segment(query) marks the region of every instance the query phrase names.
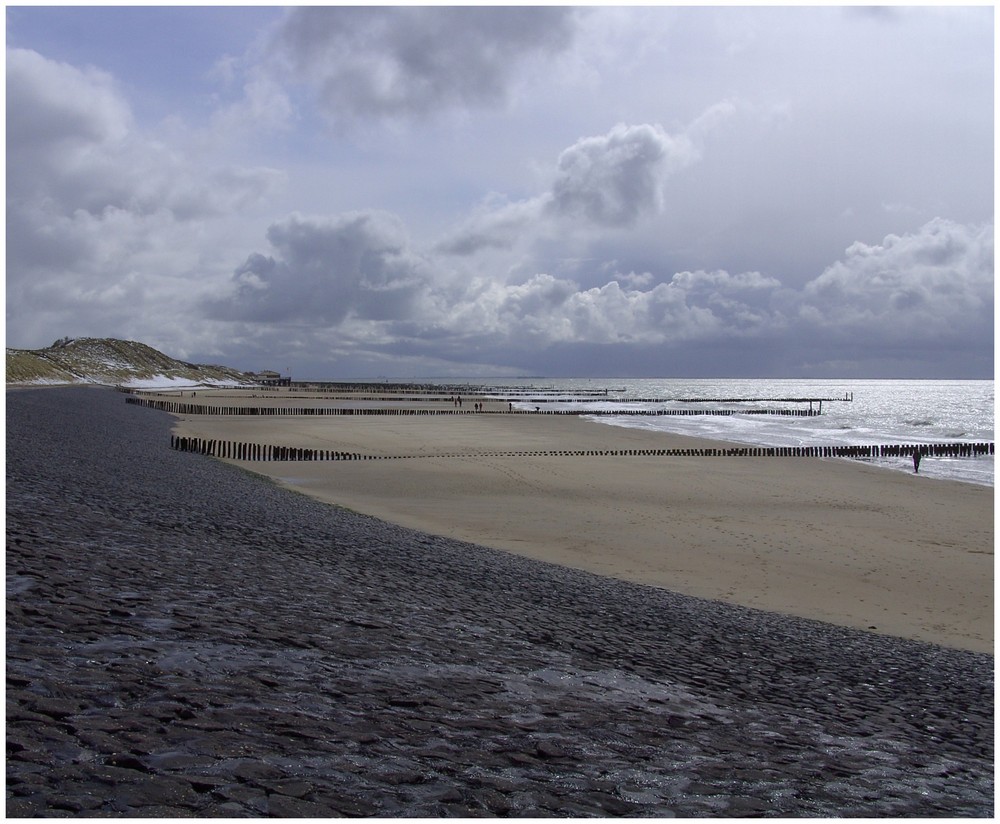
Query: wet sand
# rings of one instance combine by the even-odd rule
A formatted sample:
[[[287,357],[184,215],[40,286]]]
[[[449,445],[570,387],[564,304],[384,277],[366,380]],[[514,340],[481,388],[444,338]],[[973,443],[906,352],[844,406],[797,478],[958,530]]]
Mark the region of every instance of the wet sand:
[[[506,458],[502,452],[608,451],[725,446],[718,443],[618,427],[568,416],[484,414],[439,417],[359,416],[261,418],[185,416],[175,428],[179,434],[287,446],[342,450],[385,459],[337,462],[238,462],[318,499],[413,528],[583,570],[706,598],[981,652],[993,653],[993,489],[919,477],[840,459],[518,455]],[[331,405],[331,401],[293,401],[282,395],[268,403]]]
[[[104,390],[50,389],[7,393],[6,814],[10,817],[53,816],[175,817],[772,816],[796,817],[989,816],[993,813],[993,657],[698,599],[411,530],[312,500],[217,460],[169,449],[170,415],[124,404],[121,395]]]

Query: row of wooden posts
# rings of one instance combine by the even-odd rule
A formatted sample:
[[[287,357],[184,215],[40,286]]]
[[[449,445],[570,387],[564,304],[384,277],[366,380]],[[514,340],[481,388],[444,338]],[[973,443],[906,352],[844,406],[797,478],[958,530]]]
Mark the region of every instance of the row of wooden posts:
[[[819,416],[820,412],[809,409],[748,409],[744,410],[726,409],[702,410],[692,409],[638,410],[558,410],[534,411],[518,410],[500,411],[496,410],[479,412],[472,409],[362,408],[265,407],[231,406],[213,405],[135,397],[127,397],[125,402],[174,414],[195,415],[200,414],[220,416],[387,416],[497,414],[525,414],[609,416],[614,415],[639,416],[679,416],[702,415],[717,416],[748,415],[771,415],[801,417]]]
[[[791,457],[827,458],[832,457],[867,459],[910,456],[917,450],[924,457],[974,457],[994,454],[994,442],[970,443],[955,442],[932,444],[898,444],[847,446],[746,447],[678,449],[582,450],[536,451],[499,451],[470,454],[446,454],[425,457],[525,457],[590,456]],[[279,446],[174,435],[171,439],[171,449],[242,461],[317,461],[397,459],[417,456],[392,456],[370,455],[332,450]]]

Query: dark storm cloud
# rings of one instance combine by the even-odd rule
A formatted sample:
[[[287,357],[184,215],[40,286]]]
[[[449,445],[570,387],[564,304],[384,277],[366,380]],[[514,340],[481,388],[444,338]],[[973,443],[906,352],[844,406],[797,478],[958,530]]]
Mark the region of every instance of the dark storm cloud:
[[[572,41],[578,11],[557,7],[310,7],[290,10],[271,43],[272,57],[285,65],[293,78],[315,87],[321,105],[330,117],[418,115],[444,107],[493,105],[505,102],[513,80],[531,58],[565,50]]]

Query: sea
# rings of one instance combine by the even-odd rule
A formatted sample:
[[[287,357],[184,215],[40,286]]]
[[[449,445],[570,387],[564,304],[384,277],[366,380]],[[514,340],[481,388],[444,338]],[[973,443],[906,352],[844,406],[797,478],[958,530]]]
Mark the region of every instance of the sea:
[[[454,387],[466,384],[471,391],[493,388],[499,396],[506,394],[518,409],[593,411],[597,412],[668,409],[809,409],[809,402],[786,400],[813,398],[813,409],[822,413],[809,418],[759,414],[636,416],[602,414],[591,419],[602,424],[661,431],[760,446],[819,446],[891,444],[972,443],[994,441],[994,382],[990,380],[817,380],[795,379],[630,379],[608,378],[566,379],[510,379],[426,380]],[[920,466],[921,476],[994,486],[994,459],[992,455],[973,457],[925,457]],[[867,461],[888,470],[914,472],[910,458],[881,458]]]

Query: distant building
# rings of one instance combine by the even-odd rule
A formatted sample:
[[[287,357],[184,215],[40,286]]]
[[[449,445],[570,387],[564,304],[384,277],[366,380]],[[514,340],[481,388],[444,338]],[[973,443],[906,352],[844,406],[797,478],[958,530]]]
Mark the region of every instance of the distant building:
[[[250,377],[257,383],[266,386],[289,386],[291,381],[290,376],[284,377],[278,372],[267,370],[263,370],[257,373],[251,373]]]

